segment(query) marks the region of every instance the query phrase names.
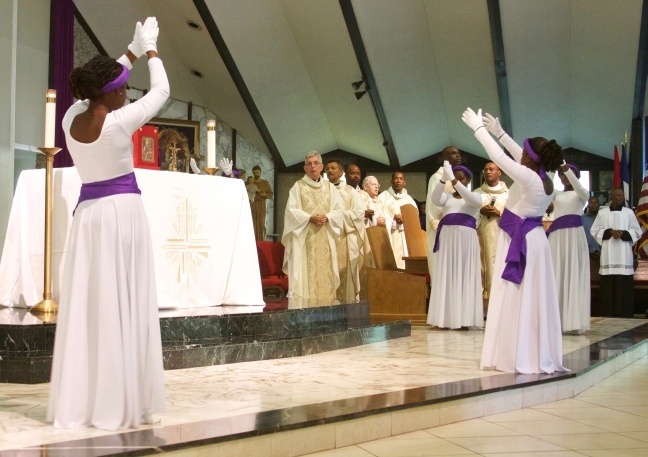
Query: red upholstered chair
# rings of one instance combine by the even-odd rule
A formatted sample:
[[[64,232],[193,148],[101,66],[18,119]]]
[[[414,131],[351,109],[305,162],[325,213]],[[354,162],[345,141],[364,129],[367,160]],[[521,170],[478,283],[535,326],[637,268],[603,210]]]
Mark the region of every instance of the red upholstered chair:
[[[284,247],[282,243],[269,241],[256,241],[263,292],[264,296],[270,295],[284,297],[288,290],[288,277],[283,273],[282,268],[284,256]]]

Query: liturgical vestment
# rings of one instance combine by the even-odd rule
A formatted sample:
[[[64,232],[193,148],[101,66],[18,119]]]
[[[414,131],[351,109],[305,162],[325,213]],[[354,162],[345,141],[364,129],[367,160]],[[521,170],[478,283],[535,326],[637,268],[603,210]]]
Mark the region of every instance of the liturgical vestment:
[[[407,204],[417,207],[416,203],[412,197],[407,194],[407,190],[403,189],[398,195],[391,186],[389,189],[381,193],[378,198],[391,212],[390,216],[392,219],[395,214],[400,214],[400,207]],[[400,224],[390,230],[390,235],[397,267],[403,269],[405,268],[405,262],[402,257],[407,256],[407,248],[405,240],[404,227]]]
[[[337,240],[344,225],[344,208],[340,193],[330,182],[323,179],[315,182],[306,175],[290,189],[284,220],[284,231],[282,237],[282,243],[285,247],[283,270],[288,276],[290,307],[296,308],[329,305],[336,302],[336,291],[340,283],[337,258]],[[329,221],[321,227],[310,223],[310,217],[315,214],[326,215]]]

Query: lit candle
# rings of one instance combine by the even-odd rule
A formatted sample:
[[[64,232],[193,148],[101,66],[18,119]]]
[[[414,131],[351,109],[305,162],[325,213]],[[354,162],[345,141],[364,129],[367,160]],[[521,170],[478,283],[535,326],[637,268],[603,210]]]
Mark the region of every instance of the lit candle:
[[[55,130],[56,108],[56,90],[52,89],[48,89],[46,93],[46,102],[45,125],[45,132],[44,147],[50,148],[55,147]]]
[[[215,131],[216,125],[216,121],[212,119],[207,120],[207,167],[212,168],[216,168],[216,135]]]

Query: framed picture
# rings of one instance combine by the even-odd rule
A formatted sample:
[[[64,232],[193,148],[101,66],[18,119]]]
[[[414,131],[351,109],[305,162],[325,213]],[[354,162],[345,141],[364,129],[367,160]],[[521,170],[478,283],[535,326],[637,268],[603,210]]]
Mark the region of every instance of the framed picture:
[[[146,124],[158,128],[158,153],[159,169],[164,170],[182,172],[191,172],[190,165],[190,160],[193,156],[197,163],[200,163],[200,123],[197,121],[192,121],[158,118],[154,118]]]

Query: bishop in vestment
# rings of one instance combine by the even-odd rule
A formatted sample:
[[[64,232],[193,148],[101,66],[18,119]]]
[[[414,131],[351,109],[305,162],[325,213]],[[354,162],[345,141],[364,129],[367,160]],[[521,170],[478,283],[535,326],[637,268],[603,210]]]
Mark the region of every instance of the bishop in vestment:
[[[287,296],[290,300],[289,307],[294,308],[329,305],[336,302],[336,291],[340,282],[337,258],[337,240],[344,225],[344,208],[340,193],[332,184],[321,177],[323,166],[320,154],[312,151],[306,157],[304,168],[306,174],[290,190],[284,218],[284,231],[282,237],[282,243],[285,247],[283,270],[289,277],[289,290]]]

